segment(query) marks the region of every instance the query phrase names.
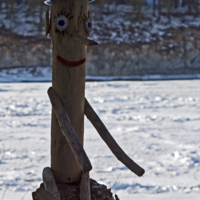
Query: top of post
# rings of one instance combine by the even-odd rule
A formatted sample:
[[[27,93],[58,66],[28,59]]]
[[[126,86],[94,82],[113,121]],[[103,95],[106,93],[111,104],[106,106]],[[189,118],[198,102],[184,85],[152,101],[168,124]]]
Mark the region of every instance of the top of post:
[[[46,0],[43,2],[47,5],[51,6],[52,2],[52,0]],[[96,0],[88,0],[88,3],[94,2]]]

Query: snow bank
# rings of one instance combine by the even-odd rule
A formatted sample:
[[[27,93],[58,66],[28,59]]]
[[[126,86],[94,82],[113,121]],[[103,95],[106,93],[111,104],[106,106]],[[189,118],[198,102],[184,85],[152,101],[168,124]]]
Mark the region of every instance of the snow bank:
[[[0,71],[0,83],[4,83],[23,82],[51,82],[52,80],[52,71],[51,67],[31,67],[29,68],[21,68],[5,69]],[[86,76],[86,81],[109,81],[124,80],[128,81],[129,80],[140,80],[144,81],[153,80],[179,80],[200,79],[200,74],[193,74],[173,75],[158,75],[154,74],[156,75],[149,75],[121,76],[89,76],[91,75]]]

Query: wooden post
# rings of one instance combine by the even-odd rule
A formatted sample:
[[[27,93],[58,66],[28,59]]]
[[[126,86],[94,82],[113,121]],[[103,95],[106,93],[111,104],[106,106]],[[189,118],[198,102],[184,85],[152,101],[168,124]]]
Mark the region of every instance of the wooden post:
[[[62,102],[67,112],[72,125],[82,145],[83,145],[84,129],[84,112],[85,80],[85,70],[87,45],[96,45],[97,43],[87,39],[91,30],[91,23],[88,11],[88,0],[52,0],[50,19],[50,23],[48,27],[48,10],[46,16],[46,35],[50,34],[53,49],[52,50],[52,72],[53,70],[52,84],[53,88]],[[81,175],[81,169],[67,141],[62,133],[56,116],[54,112],[52,112],[51,135],[51,168],[54,173],[56,182],[65,183],[72,183],[80,181]]]

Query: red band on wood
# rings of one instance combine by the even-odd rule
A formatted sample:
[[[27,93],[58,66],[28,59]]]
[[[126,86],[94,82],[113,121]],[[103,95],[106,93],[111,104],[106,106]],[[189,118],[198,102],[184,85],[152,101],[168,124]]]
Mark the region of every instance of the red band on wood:
[[[77,61],[68,61],[61,57],[62,56],[57,56],[58,61],[65,66],[72,67],[77,67],[85,63],[86,59],[85,58],[81,60]]]

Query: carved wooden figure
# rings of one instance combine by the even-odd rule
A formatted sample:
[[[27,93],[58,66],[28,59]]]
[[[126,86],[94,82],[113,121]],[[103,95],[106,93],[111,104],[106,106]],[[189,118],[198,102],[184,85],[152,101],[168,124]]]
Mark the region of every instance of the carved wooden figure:
[[[144,175],[144,170],[126,155],[113,138],[85,98],[85,78],[86,56],[87,46],[99,45],[96,42],[88,39],[89,34],[92,30],[92,23],[88,9],[88,0],[48,0],[44,2],[52,7],[49,19],[49,9],[47,9],[45,22],[46,36],[50,34],[52,45],[52,87],[47,91],[52,105],[51,140],[51,168],[45,168],[43,172],[43,180],[44,184],[35,192],[33,192],[33,200],[54,199],[60,200],[68,198],[62,196],[61,191],[63,187],[59,184],[64,184],[66,189],[66,184],[70,184],[79,183],[80,200],[91,200],[89,171],[93,168],[83,148],[84,130],[84,114],[86,115],[102,138],[117,158],[131,170],[139,176]]]
[[[85,77],[86,55],[87,45],[95,45],[98,43],[87,39],[91,30],[92,25],[88,10],[88,4],[87,0],[52,0],[50,19],[50,22],[48,19],[49,13],[46,14],[46,35],[50,34],[53,49],[52,50],[52,67],[53,73],[52,82],[52,86],[56,93],[59,97],[63,105],[66,110],[72,125],[82,145],[83,145],[84,127],[84,108],[85,86]],[[80,181],[81,173],[81,169],[72,151],[68,142],[65,138],[61,131],[55,112],[52,112],[51,141],[51,167],[55,174],[56,181],[66,183],[71,183]]]

